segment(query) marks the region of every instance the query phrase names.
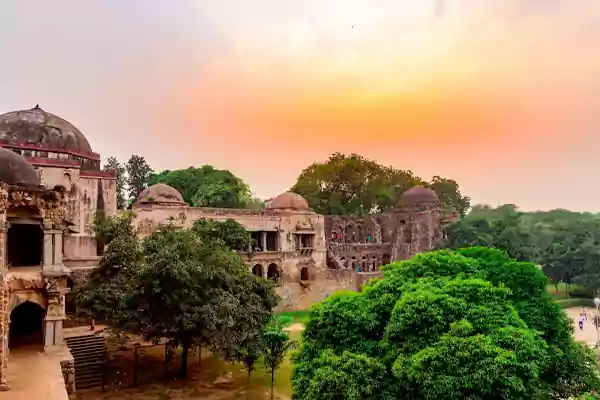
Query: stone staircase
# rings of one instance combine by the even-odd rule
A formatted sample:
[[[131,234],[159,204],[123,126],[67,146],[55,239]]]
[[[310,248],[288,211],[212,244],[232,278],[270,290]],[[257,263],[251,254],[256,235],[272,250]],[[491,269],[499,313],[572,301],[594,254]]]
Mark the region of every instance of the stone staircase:
[[[81,389],[102,386],[103,372],[106,354],[106,340],[104,336],[95,334],[89,334],[87,335],[75,336],[66,338],[67,345],[74,359],[75,369],[75,385],[77,390]]]

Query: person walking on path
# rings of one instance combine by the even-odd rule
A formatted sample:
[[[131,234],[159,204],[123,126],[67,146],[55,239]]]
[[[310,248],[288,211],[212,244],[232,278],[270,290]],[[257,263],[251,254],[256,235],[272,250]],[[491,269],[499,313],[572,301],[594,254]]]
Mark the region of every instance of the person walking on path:
[[[586,307],[583,307],[581,313],[581,314],[584,318],[585,320],[589,319],[587,317],[587,311]]]
[[[581,312],[578,323],[579,325],[580,330],[583,330],[584,320],[583,312],[582,314]]]

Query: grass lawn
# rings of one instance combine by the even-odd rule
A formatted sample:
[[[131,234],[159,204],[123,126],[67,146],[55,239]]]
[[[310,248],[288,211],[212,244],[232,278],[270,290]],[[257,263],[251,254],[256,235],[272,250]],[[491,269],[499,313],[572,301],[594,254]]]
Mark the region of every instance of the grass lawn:
[[[308,319],[310,312],[307,310],[299,310],[295,311],[290,311],[278,313],[277,315],[282,316],[286,316],[292,318],[292,322],[294,323],[298,323],[305,324]]]

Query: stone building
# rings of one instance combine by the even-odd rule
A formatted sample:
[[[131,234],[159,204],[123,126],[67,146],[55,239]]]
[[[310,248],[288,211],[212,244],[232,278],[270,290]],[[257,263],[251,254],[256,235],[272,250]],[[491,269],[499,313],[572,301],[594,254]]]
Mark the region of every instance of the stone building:
[[[286,192],[272,199],[264,210],[209,208],[188,207],[178,190],[163,184],[157,184],[145,190],[134,205],[135,217],[134,223],[141,236],[146,236],[162,225],[173,225],[184,229],[192,226],[194,221],[203,218],[223,221],[231,218],[244,226],[251,234],[253,245],[243,256],[253,274],[278,281],[277,291],[282,300],[278,306],[278,310],[305,309],[312,303],[323,299],[333,292],[340,289],[356,290],[369,278],[380,276],[379,267],[393,261],[407,259],[420,252],[431,250],[443,239],[443,225],[457,219],[457,211],[445,209],[434,190],[422,187],[414,187],[404,193],[396,209],[392,212],[363,217],[319,215],[310,210],[305,199],[294,193]]]
[[[110,217],[116,213],[116,172],[100,170],[100,155],[93,152],[85,136],[70,123],[37,107],[0,115],[0,389],[6,389],[5,369],[10,347],[33,344],[54,351],[64,348],[65,295],[74,281],[82,280],[89,271],[97,265],[102,255],[90,226],[98,211]],[[406,259],[419,252],[430,250],[443,238],[442,226],[458,218],[456,211],[445,209],[432,189],[416,187],[404,193],[395,211],[362,217],[318,215],[310,209],[305,199],[294,193],[286,192],[272,199],[263,210],[188,207],[178,191],[163,183],[146,188],[133,206],[135,227],[143,238],[165,223],[187,229],[198,219],[235,220],[250,232],[254,245],[241,255],[252,273],[278,282],[277,291],[282,300],[278,306],[280,310],[304,309],[339,289],[357,290],[364,281],[379,274],[379,267],[392,261]],[[61,359],[68,384],[72,383],[73,360],[67,350]]]
[[[134,223],[141,236],[146,236],[162,225],[172,225],[183,228],[190,228],[196,220],[203,218],[222,221],[232,219],[241,224],[251,235],[253,244],[251,249],[242,255],[250,270],[255,274],[279,282],[278,293],[282,298],[279,307],[283,309],[303,309],[313,302],[322,299],[335,290],[344,287],[349,288],[353,287],[352,274],[346,274],[342,271],[334,271],[335,278],[325,267],[326,249],[324,217],[310,210],[305,199],[294,193],[286,192],[273,199],[263,211],[244,209],[202,208],[188,206],[178,191],[164,184],[158,184],[145,189],[133,207],[135,215]]]
[[[99,255],[95,238],[90,226],[98,210],[113,215],[116,207],[116,184],[114,172],[100,171],[100,156],[93,152],[85,136],[70,123],[37,107],[0,115],[0,389],[6,389],[5,369],[10,348],[37,345],[46,350],[64,353],[63,361],[67,370],[72,369],[72,358],[64,345],[63,334],[63,322],[65,318],[65,298],[72,277],[84,275],[99,262]]]

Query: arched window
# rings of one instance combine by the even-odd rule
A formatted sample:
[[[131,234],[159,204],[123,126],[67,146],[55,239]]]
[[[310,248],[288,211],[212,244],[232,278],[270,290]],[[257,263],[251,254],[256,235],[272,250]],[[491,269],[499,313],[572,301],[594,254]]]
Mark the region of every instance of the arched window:
[[[369,265],[368,258],[365,256],[362,257],[361,268],[362,272],[368,272],[369,270]]]
[[[261,264],[257,264],[252,267],[252,273],[257,276],[262,277],[264,276],[263,272],[263,268]]]
[[[267,278],[272,280],[276,282],[279,281],[280,276],[279,271],[277,264],[273,263],[268,266],[267,274]]]
[[[309,276],[308,269],[307,267],[303,267],[301,270],[301,272],[300,277],[301,281],[307,281],[309,280]]]
[[[377,271],[378,263],[377,257],[375,256],[373,256],[372,259],[372,271]]]

